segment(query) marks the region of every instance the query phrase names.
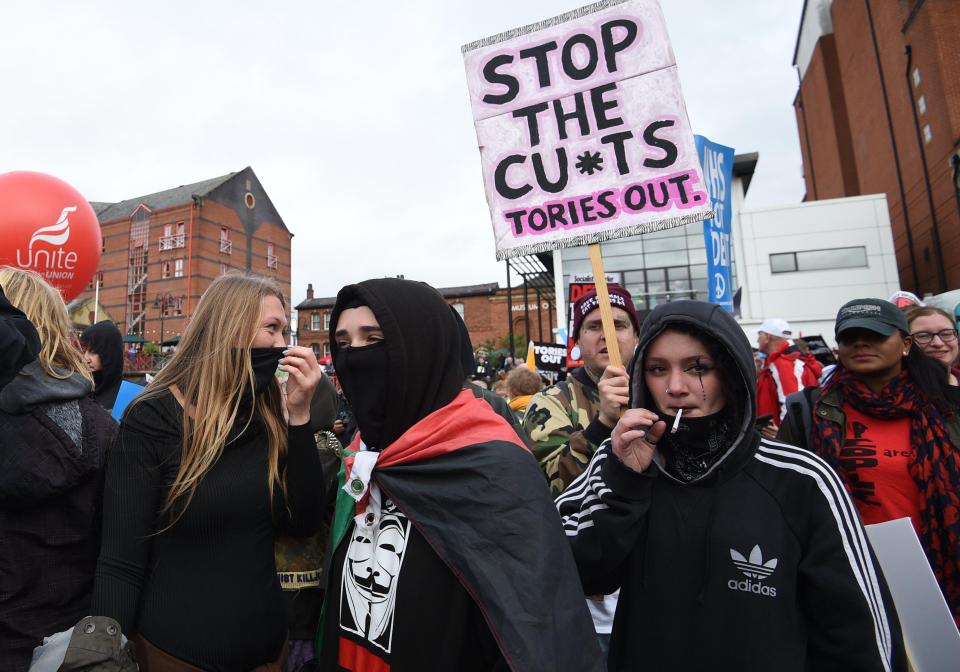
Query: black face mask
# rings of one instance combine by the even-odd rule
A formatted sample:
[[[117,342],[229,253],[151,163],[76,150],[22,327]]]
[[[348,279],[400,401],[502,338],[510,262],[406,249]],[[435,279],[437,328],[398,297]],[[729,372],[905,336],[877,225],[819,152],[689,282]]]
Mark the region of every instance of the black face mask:
[[[284,347],[260,348],[255,347],[251,349],[251,361],[255,384],[255,394],[259,395],[267,390],[274,377],[279,364],[279,360],[283,357],[283,352],[288,348]]]
[[[387,392],[386,378],[387,368],[387,352],[384,342],[365,346],[339,348],[334,357],[334,365],[339,381],[354,414],[360,434],[365,444],[372,449],[381,449],[386,447],[386,441],[391,441],[398,437],[385,436],[384,428],[386,414]]]

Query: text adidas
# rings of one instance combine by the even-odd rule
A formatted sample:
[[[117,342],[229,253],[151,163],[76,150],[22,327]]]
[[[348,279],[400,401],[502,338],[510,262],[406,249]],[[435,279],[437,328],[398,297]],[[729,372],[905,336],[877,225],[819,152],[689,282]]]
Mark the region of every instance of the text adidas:
[[[757,594],[772,597],[776,597],[776,588],[764,585],[758,582],[754,582],[749,579],[738,581],[732,579],[728,581],[728,587],[732,590]]]

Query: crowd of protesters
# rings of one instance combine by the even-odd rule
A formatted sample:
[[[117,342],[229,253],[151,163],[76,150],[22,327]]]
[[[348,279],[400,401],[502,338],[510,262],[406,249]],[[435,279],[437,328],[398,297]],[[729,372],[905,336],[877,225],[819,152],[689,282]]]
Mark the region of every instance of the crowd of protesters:
[[[170,361],[115,420],[111,419],[123,370],[123,340],[113,323],[98,323],[74,337],[60,296],[34,273],[0,268],[0,636],[0,669],[14,672],[100,669],[160,671],[538,671],[759,669],[907,670],[900,618],[863,525],[909,517],[954,618],[960,623],[960,437],[957,328],[953,316],[933,308],[865,298],[843,304],[835,321],[836,362],[826,367],[781,317],[763,320],[753,345],[737,321],[718,305],[679,300],[658,306],[641,320],[629,291],[616,284],[607,287],[617,343],[605,339],[599,295],[589,291],[572,306],[572,329],[583,363],[552,384],[520,361],[475,352],[463,320],[430,285],[401,279],[369,280],[340,289],[331,317],[332,366],[321,368],[310,348],[287,345],[287,305],[272,280],[228,273],[206,289]]]

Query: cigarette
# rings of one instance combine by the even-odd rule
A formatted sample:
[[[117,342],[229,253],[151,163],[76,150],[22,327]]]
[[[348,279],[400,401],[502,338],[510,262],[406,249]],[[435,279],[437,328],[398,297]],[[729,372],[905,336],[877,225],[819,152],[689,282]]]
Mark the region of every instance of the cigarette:
[[[671,434],[675,434],[678,430],[679,424],[681,417],[683,409],[681,407],[678,411],[672,426],[671,431],[670,429]]]

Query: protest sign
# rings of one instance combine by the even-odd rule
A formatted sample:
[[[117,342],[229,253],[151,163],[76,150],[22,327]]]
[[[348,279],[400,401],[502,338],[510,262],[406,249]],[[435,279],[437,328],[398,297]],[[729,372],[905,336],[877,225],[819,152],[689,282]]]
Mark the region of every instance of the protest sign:
[[[571,316],[571,325],[572,323],[572,316],[573,304],[595,286],[592,273],[573,273],[568,276],[569,313]],[[623,284],[623,272],[607,272],[605,275],[606,283],[612,283]]]
[[[960,659],[960,634],[909,518],[903,518],[865,527],[882,569],[897,611],[912,669],[918,672],[937,672],[957,669],[957,664]]]
[[[797,340],[803,340],[809,348],[811,354],[823,365],[833,365],[838,363],[833,354],[833,352],[822,336],[818,335],[801,337]]]
[[[566,343],[567,358],[565,366],[569,369],[583,366],[579,348],[575,342],[577,334],[573,334],[573,309],[575,302],[591,290],[595,288],[594,277],[592,273],[584,274],[569,274],[568,303],[569,327],[567,331],[568,335]],[[605,283],[612,283],[623,284],[623,272],[604,273]]]
[[[558,372],[562,370],[565,364],[567,353],[566,345],[549,342],[533,342],[533,349],[535,360],[536,369],[539,371],[547,371]]]
[[[119,423],[122,418],[123,412],[128,405],[144,390],[145,387],[129,381],[123,380],[120,385],[111,413],[112,417]]]
[[[466,45],[462,48],[498,260],[671,228],[703,220],[712,214],[681,91],[677,69],[662,12],[656,0],[603,1]]]
[[[697,134],[695,138],[708,194],[715,215],[711,218],[704,220],[703,229],[707,254],[709,301],[720,305],[729,312],[733,313],[733,293],[731,276],[732,247],[731,242],[733,164],[735,156],[734,149],[715,143]]]

